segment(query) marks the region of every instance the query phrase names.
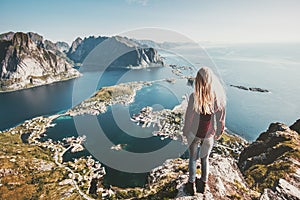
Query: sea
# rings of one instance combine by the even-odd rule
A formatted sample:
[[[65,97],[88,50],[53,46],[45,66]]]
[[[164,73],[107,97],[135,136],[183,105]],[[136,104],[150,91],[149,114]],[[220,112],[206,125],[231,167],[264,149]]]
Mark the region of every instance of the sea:
[[[300,44],[278,44],[206,44],[202,46],[180,46],[166,50],[158,50],[168,64],[175,64],[179,66],[192,66],[192,70],[187,71],[185,75],[194,76],[201,66],[210,66],[223,82],[227,95],[227,108],[226,127],[232,132],[250,141],[254,141],[260,133],[265,132],[271,122],[280,122],[290,125],[300,118]],[[78,99],[82,100],[90,96],[92,92],[88,93],[85,91],[94,91],[99,88],[124,82],[139,81],[156,81],[156,82],[137,91],[134,102],[128,105],[118,105],[110,106],[107,112],[96,117],[107,138],[115,145],[122,144],[125,150],[137,154],[143,154],[158,151],[173,142],[171,140],[150,135],[154,128],[142,128],[134,125],[129,116],[139,112],[144,106],[150,106],[157,110],[164,109],[172,109],[182,101],[182,97],[191,93],[194,89],[187,84],[186,80],[178,80],[174,83],[156,80],[178,78],[169,67],[155,67],[142,69],[109,68],[104,71],[83,71],[83,76],[79,78],[38,87],[7,93],[0,93],[0,131],[17,125],[25,120],[42,115],[47,116],[58,113],[62,113],[78,103]],[[105,184],[126,187],[142,186],[147,183],[147,172],[132,172],[113,166],[108,162],[102,162],[106,169]],[[62,117],[53,121],[57,125],[47,130],[45,139],[61,140],[66,137],[79,135],[74,119],[70,117]],[[150,168],[158,167],[165,159],[186,156],[186,146],[176,141],[166,154],[160,154],[160,159],[151,161]],[[86,146],[89,146],[89,142],[94,144],[95,150],[95,140],[99,130],[91,130],[87,128],[86,132],[87,137]],[[248,87],[257,87],[269,90],[268,93],[245,91],[229,85],[238,85]],[[99,158],[88,150],[74,154],[69,152],[65,156],[65,160],[70,160],[91,153],[96,159]],[[123,123],[132,125],[125,128],[120,127],[120,119],[115,120],[115,116],[120,116]],[[107,148],[102,151],[109,154],[116,150]],[[85,87],[77,87],[78,82]],[[86,120],[91,116],[84,116]],[[137,162],[136,166],[142,164]]]

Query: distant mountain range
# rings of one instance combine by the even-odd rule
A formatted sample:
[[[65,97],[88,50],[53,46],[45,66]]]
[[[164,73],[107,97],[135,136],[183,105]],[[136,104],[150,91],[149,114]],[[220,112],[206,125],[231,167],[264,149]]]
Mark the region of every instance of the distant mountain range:
[[[125,54],[119,56],[110,64],[111,66],[122,67],[132,66],[147,67],[153,64],[163,66],[163,61],[155,49],[132,40],[125,37],[116,36],[112,37],[92,36],[82,39],[79,37],[72,43],[71,48],[66,42],[53,42],[36,33],[30,32],[26,33],[20,32],[8,32],[0,35],[0,91],[12,91],[51,83],[77,77],[81,74],[72,66],[81,65],[94,48],[104,41],[109,39],[110,48],[108,53],[114,54],[119,49],[127,49]]]

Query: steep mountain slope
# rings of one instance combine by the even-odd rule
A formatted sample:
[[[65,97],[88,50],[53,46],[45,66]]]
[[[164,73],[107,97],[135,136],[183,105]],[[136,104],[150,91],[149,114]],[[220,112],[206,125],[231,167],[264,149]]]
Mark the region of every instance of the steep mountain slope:
[[[37,34],[30,33],[26,34],[26,33],[19,32],[14,34],[10,40],[0,40],[0,90],[5,91],[15,90],[51,83],[76,77],[80,75],[78,71],[72,68],[71,64],[66,61],[63,57],[57,55],[53,52],[44,48],[43,45],[43,38]]]
[[[76,63],[82,63],[83,61],[90,52],[100,43],[107,39],[109,37],[104,37],[98,36],[100,37],[91,36],[90,37],[82,39],[79,37],[73,42],[67,54],[68,57]]]
[[[103,53],[103,51],[111,52],[109,56],[115,58],[111,61],[110,65],[116,67],[145,67],[153,65],[162,65],[164,64],[162,59],[154,48],[149,48],[141,45],[128,38],[119,36],[115,36],[110,38],[106,37],[97,37],[92,36],[82,39],[78,38],[73,42],[67,56],[76,63],[82,63],[86,57],[90,54],[92,50],[95,50],[92,60],[95,60],[100,66],[103,59],[98,55]],[[98,45],[104,41],[102,48]],[[117,54],[124,51],[124,54]],[[104,45],[107,47],[105,49]]]

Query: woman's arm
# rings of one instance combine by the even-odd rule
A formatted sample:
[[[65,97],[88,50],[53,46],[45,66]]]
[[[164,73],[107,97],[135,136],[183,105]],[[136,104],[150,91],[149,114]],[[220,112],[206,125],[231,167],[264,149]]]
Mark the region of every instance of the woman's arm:
[[[225,127],[225,121],[226,113],[225,108],[221,108],[223,109],[217,111],[215,115],[216,119],[216,129],[215,138],[218,139],[219,139],[224,131]]]
[[[193,118],[193,111],[194,97],[193,93],[189,96],[188,103],[187,110],[186,110],[184,123],[183,130],[183,135],[185,135],[186,136],[190,130]]]

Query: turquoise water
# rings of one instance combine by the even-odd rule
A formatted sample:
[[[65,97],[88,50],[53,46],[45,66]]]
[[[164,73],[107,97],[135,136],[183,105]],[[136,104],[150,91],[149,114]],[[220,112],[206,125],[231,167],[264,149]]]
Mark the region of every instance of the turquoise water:
[[[270,123],[275,122],[282,122],[290,125],[300,118],[300,44],[255,44],[251,45],[237,45],[221,48],[208,48],[208,51],[214,60],[227,87],[228,104],[227,127],[242,136],[249,140],[255,140],[260,133],[267,129]],[[257,93],[240,90],[228,86],[231,84],[238,85],[243,85],[249,87],[259,87],[268,89],[271,93]]]
[[[185,47],[177,48],[175,51],[184,56],[185,59],[194,64],[196,68],[206,65],[212,67],[224,82],[227,94],[227,113],[226,126],[232,131],[251,141],[255,140],[261,132],[265,131],[271,122],[282,122],[290,125],[300,118],[300,44],[244,44],[226,45],[208,46],[205,49],[211,59],[210,60],[203,56],[203,51],[197,47]],[[231,87],[230,84],[251,87],[258,87],[268,89],[271,93],[260,93],[241,90]]]
[[[130,115],[139,112],[141,108],[151,105],[155,108],[158,104],[160,109],[164,108],[171,109],[179,103],[175,95],[170,91],[168,87],[164,87],[159,84],[154,84],[153,86],[144,88],[137,92],[136,101],[128,106],[117,105],[113,106],[115,114],[121,113],[122,117],[122,123],[131,124],[131,126],[125,130],[119,127],[114,120],[114,116],[112,113],[111,107],[109,107],[107,112],[97,116],[100,125],[106,136],[114,145],[121,144],[125,145],[123,149],[129,152],[142,153],[152,152],[160,149],[169,144],[172,140],[168,139],[161,140],[161,137],[152,137],[152,131],[157,130],[157,127],[143,128],[135,125],[129,118],[122,114],[125,110],[129,109]],[[121,187],[129,187],[142,186],[147,183],[147,173],[127,173],[116,170],[104,164],[107,174],[104,180],[105,184],[110,185],[115,185]],[[56,126],[47,130],[47,136],[42,139],[46,140],[50,138],[56,141],[61,140],[66,137],[77,136],[77,132],[76,127],[72,118],[63,116],[57,119],[53,122]],[[180,157],[187,147],[180,142],[176,142],[172,149],[171,149],[162,156],[163,160]],[[94,143],[99,133],[97,129],[86,128],[85,132],[87,136],[85,144]],[[73,159],[85,155],[89,155],[88,150],[74,154],[69,152],[65,156],[65,160]],[[97,148],[102,152],[113,152],[115,151],[100,145],[96,142],[95,148]],[[125,132],[130,130],[130,135]],[[121,161],[118,165],[122,165]],[[85,117],[90,118],[90,115]],[[158,164],[153,167],[159,166]]]
[[[183,48],[181,54],[185,59],[174,56],[167,57],[165,62],[187,65],[193,64],[196,69],[203,65],[213,66],[223,79],[226,87],[228,101],[226,125],[229,129],[249,140],[255,140],[260,133],[265,130],[271,122],[278,121],[291,124],[300,117],[300,78],[300,45],[238,45],[222,47],[211,47],[206,49],[213,60],[202,57],[193,49]],[[0,130],[6,129],[33,117],[41,115],[48,115],[64,111],[72,107],[72,98],[75,80],[68,81],[10,93],[0,93]],[[153,106],[159,109],[166,108],[172,108],[181,101],[181,96],[192,91],[186,84],[186,80],[179,80],[174,84],[159,82],[150,87],[146,87],[137,92],[136,101],[127,107],[117,105],[118,110],[128,109],[130,114],[137,113],[143,106]],[[156,137],[151,137],[151,129],[138,130],[132,129],[132,133],[150,136],[146,139],[129,136],[121,130],[113,120],[110,110],[97,118],[108,132],[107,136],[116,144],[126,144],[125,149],[132,152],[145,152],[154,150],[168,144],[169,140],[162,140]],[[131,70],[125,69],[108,70],[97,84],[97,88],[104,86],[113,85],[119,82],[126,82],[140,80],[155,80],[176,77],[169,68],[154,68],[150,69]],[[146,181],[146,173],[140,173],[134,174],[121,172],[107,167],[106,183],[121,186],[132,186],[143,185]],[[47,131],[47,136],[55,140],[60,140],[64,137],[78,135],[72,117],[63,117],[54,121],[57,125]],[[270,90],[270,93],[258,93],[245,91],[230,87],[230,84],[264,88]],[[97,80],[97,73],[87,72],[79,80],[88,85],[90,80]],[[67,154],[65,159],[69,159],[89,153],[85,151],[77,154]],[[89,96],[82,91],[75,91],[83,100]],[[178,142],[178,150],[174,149],[174,157],[179,157],[178,153],[182,146]],[[91,133],[88,140],[92,140],[95,133]],[[131,123],[129,118],[124,118],[125,122]]]

